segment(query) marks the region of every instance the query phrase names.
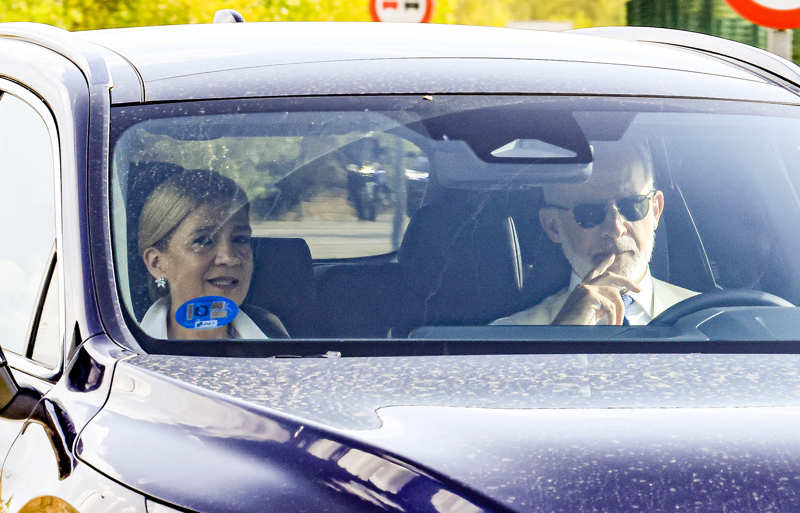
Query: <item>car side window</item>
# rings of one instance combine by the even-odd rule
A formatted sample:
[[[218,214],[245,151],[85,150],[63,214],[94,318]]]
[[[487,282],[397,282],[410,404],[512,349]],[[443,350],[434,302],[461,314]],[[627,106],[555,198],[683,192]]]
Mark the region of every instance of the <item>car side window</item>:
[[[3,171],[3,185],[0,189],[0,227],[3,242],[0,247],[0,337],[3,349],[24,355],[27,351],[27,337],[43,278],[50,266],[51,249],[56,236],[56,211],[54,189],[54,149],[48,125],[34,107],[21,97],[28,95],[23,92],[18,95],[0,90],[0,161]]]

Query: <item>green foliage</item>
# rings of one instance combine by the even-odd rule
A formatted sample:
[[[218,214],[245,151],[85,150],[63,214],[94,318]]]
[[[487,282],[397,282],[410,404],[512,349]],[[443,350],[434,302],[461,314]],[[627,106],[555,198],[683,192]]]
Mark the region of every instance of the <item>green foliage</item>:
[[[572,21],[575,28],[594,26],[625,25],[625,0],[549,0],[545,2],[516,3],[514,15],[519,19],[532,19],[558,21]]]
[[[246,0],[236,3],[220,0],[0,0],[0,22],[15,21],[29,21],[51,24],[70,30],[76,30],[147,25],[159,25],[210,22],[216,9],[235,7],[249,21],[295,21],[299,20],[348,21],[366,21],[370,20],[367,0]],[[572,21],[575,26],[618,24],[624,23],[624,0],[546,0],[535,2],[520,0],[437,0],[433,21],[437,23],[450,23],[503,26],[510,21],[535,19],[557,21]]]
[[[625,0],[549,0],[536,2],[513,0],[494,0],[488,3],[481,0],[456,0],[454,7],[454,22],[462,24],[504,26],[510,21],[540,20],[545,21],[570,21],[575,28],[594,26],[621,25],[625,23]]]

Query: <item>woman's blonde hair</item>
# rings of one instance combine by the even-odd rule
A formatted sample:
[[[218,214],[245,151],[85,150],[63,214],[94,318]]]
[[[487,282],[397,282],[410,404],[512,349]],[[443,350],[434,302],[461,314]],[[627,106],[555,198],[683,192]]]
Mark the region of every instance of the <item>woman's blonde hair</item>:
[[[154,247],[165,252],[174,231],[189,214],[203,205],[229,204],[233,210],[248,209],[248,201],[246,193],[231,179],[209,170],[185,170],[176,173],[157,186],[149,196],[143,206],[139,220],[138,235],[138,250],[141,257],[147,248]],[[148,276],[151,294],[154,299],[166,292],[155,288],[152,276]]]

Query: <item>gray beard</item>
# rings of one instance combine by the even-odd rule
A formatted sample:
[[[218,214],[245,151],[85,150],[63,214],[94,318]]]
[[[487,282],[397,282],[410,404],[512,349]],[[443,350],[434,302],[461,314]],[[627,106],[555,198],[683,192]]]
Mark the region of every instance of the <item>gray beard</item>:
[[[627,263],[620,269],[618,273],[637,283],[644,275],[652,257],[655,239],[655,231],[651,232],[648,242],[641,253],[631,238],[629,241],[622,240],[622,244],[618,244],[608,250],[615,249],[633,252],[632,262]],[[576,254],[569,245],[562,244],[562,251],[572,268],[573,272],[583,280],[596,266],[590,259]]]

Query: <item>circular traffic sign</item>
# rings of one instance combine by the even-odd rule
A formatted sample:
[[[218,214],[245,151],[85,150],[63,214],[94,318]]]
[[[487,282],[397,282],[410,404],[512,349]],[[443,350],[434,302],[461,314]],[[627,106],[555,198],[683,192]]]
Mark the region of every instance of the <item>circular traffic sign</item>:
[[[726,0],[731,7],[743,17],[756,24],[776,29],[787,29],[800,28],[800,0]]]
[[[370,0],[370,12],[373,20],[381,22],[400,22],[421,23],[429,22],[432,16],[434,5],[434,0]]]

